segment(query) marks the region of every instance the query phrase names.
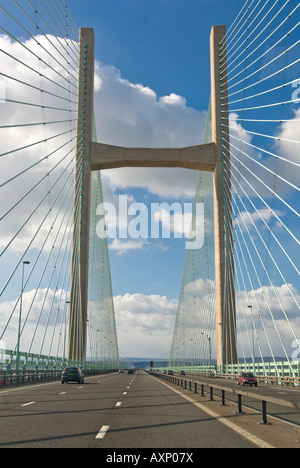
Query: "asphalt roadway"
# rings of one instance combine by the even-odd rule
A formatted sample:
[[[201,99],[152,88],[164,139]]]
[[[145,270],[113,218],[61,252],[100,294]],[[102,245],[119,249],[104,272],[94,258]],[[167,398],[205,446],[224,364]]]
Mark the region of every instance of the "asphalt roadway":
[[[0,448],[89,448],[112,449],[147,448],[151,449],[226,448],[257,448],[257,443],[224,424],[217,418],[209,414],[162,382],[141,371],[135,375],[117,374],[87,377],[84,385],[73,384],[63,385],[57,382],[2,389],[0,393]]]

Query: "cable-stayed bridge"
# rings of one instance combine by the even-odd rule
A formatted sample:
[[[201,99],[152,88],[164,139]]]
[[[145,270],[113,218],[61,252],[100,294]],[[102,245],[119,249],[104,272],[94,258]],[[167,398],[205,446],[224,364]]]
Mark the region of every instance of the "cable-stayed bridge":
[[[299,146],[300,140],[299,5],[297,1],[246,1],[231,27],[214,26],[211,37],[211,96],[204,141],[197,146],[186,148],[128,148],[105,145],[97,142],[94,117],[94,30],[85,28],[79,31],[65,0],[22,1],[1,1],[0,141],[1,187],[1,291],[0,338],[2,345],[2,370],[60,369],[70,364],[106,370],[119,368],[119,355],[107,242],[107,237],[97,235],[98,207],[103,204],[101,170],[122,167],[182,167],[199,171],[191,232],[197,225],[197,205],[204,206],[201,245],[187,250],[169,365],[173,369],[205,372],[210,368],[230,375],[246,369],[265,375],[299,375],[300,338],[299,321]]]

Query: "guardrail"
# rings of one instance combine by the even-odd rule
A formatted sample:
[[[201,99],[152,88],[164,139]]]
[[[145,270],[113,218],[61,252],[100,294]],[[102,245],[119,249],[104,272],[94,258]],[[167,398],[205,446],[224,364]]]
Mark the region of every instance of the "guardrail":
[[[210,401],[214,401],[215,390],[221,391],[221,405],[226,406],[226,394],[228,393],[236,395],[238,400],[237,403],[238,410],[237,412],[241,414],[243,413],[243,398],[245,397],[252,398],[261,402],[261,408],[262,420],[261,424],[268,425],[268,420],[267,405],[268,403],[300,410],[300,401],[299,403],[281,399],[270,396],[248,392],[243,390],[226,387],[222,385],[218,385],[213,382],[195,381],[180,377],[156,373],[157,372],[150,374],[156,377],[167,381],[180,387],[200,395],[201,397],[205,397],[205,393],[209,394]]]
[[[300,386],[300,377],[286,376],[277,376],[259,375],[255,375],[259,383],[268,385],[291,386],[296,387]],[[229,375],[227,374],[216,374],[216,377],[228,379],[226,380],[236,380],[238,376],[238,374]]]
[[[248,362],[244,363],[240,362],[239,364],[218,366],[214,365],[208,366],[196,366],[192,364],[187,365],[186,362],[181,364],[169,362],[163,366],[154,366],[162,370],[167,369],[171,369],[174,371],[184,371],[189,374],[200,376],[206,376],[209,374],[213,374],[218,376],[223,375],[229,378],[243,372],[247,372],[252,373],[257,376],[268,376],[276,378],[285,377],[300,378],[300,360],[295,361],[254,362]]]
[[[47,371],[43,370],[37,371],[18,371],[20,372],[12,371],[0,371],[0,386],[13,385],[19,384],[18,385],[44,381],[59,380],[61,377],[61,371],[52,371],[54,370]]]
[[[13,371],[0,371],[0,388],[4,386],[11,385],[20,385],[39,382],[51,381],[56,380],[60,380],[62,372],[61,370],[34,370],[17,371],[11,370]],[[109,370],[96,370],[88,369],[83,371],[85,376],[90,376],[95,375],[106,374],[115,372],[117,371],[113,369]]]

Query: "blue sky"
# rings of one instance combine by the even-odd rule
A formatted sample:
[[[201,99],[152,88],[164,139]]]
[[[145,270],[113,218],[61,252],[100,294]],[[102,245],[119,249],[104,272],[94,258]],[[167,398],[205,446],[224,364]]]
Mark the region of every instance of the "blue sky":
[[[200,110],[207,109],[210,90],[209,57],[209,40],[211,27],[215,24],[224,24],[231,25],[241,7],[241,0],[228,0],[224,9],[224,2],[217,0],[88,0],[83,4],[82,0],[73,0],[70,8],[78,26],[95,28],[96,42],[96,57],[106,65],[112,65],[121,70],[122,76],[134,83],[140,83],[151,88],[160,96],[166,95],[172,92],[185,97],[188,105]]]

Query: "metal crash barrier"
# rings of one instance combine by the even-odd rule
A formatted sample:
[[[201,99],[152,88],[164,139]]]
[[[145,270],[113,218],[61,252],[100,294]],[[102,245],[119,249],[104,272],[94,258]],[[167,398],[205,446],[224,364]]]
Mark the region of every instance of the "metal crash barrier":
[[[12,370],[13,371],[8,371],[0,370],[0,389],[2,386],[15,385],[21,385],[40,382],[60,380],[62,372],[61,370],[30,370],[18,371]],[[82,371],[86,377],[94,375],[106,374],[116,372],[116,370],[97,370],[87,369]]]

